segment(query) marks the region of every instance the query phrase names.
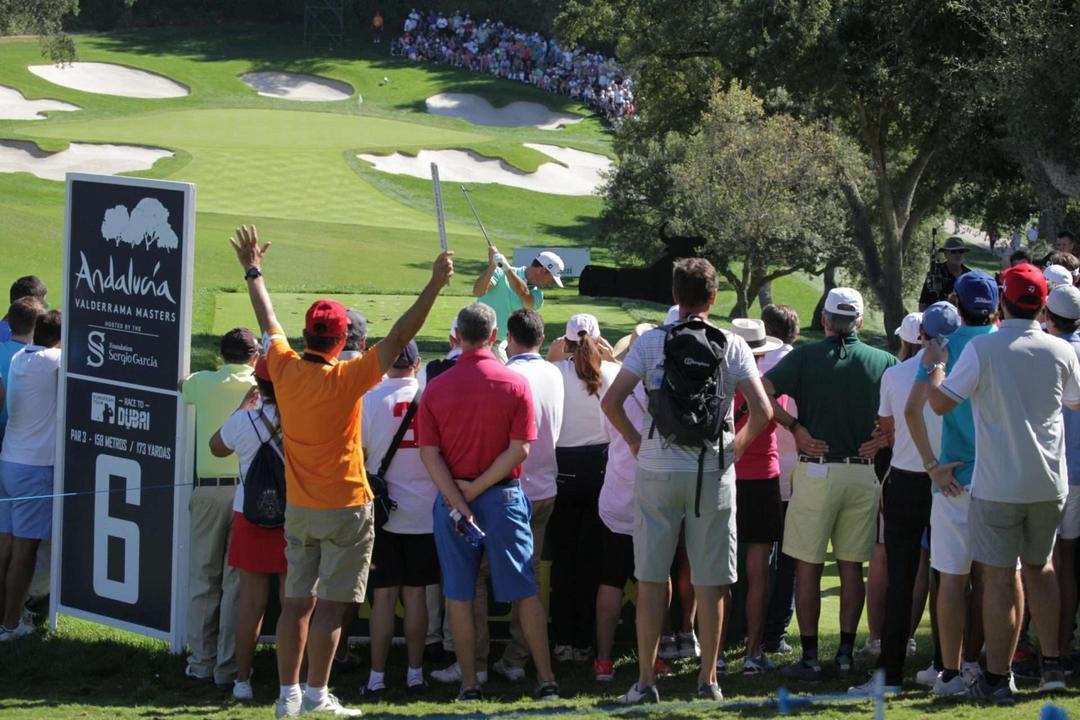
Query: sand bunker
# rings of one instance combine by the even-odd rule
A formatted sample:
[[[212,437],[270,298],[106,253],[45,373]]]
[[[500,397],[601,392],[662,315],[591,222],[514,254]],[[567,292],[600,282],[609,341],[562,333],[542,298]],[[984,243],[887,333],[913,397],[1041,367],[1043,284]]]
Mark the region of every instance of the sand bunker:
[[[581,122],[584,118],[577,115],[553,111],[538,103],[518,101],[499,108],[494,107],[485,99],[474,94],[444,93],[427,98],[426,103],[428,112],[458,118],[474,124],[491,126],[514,127],[531,127],[547,130],[555,130],[564,125]]]
[[[423,150],[415,157],[398,153],[387,155],[359,154],[359,158],[370,163],[380,172],[430,179],[430,163],[436,162],[439,166],[441,180],[450,182],[495,183],[540,192],[562,195],[590,195],[595,193],[603,180],[601,172],[611,167],[611,161],[605,156],[542,144],[526,145],[566,164],[566,166],[553,162],[540,164],[536,172],[526,173],[497,158],[486,158],[470,151],[452,150]]]
[[[27,67],[30,72],[48,81],[61,86],[90,93],[149,99],[158,99],[182,97],[190,94],[187,87],[168,78],[151,72],[114,64],[90,62],[77,62],[66,65],[34,65]]]
[[[71,111],[80,110],[78,106],[55,100],[28,100],[18,89],[0,85],[0,119],[31,120],[39,120],[46,119],[45,111]]]
[[[322,101],[338,101],[350,98],[353,92],[352,86],[347,83],[315,75],[276,71],[269,72],[252,72],[239,76],[244,83],[257,90],[259,95],[297,101],[317,102]]]
[[[0,172],[28,172],[47,180],[64,180],[66,172],[84,172],[110,174],[145,170],[151,168],[158,159],[173,156],[172,152],[158,148],[124,145],[71,143],[66,150],[54,153],[45,152],[33,143],[7,140],[0,142]]]

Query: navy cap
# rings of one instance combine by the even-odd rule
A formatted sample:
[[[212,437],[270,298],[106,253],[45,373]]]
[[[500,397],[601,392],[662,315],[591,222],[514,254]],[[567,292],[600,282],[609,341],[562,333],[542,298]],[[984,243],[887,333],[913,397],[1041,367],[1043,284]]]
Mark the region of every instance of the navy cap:
[[[968,313],[985,317],[997,311],[999,297],[998,286],[994,278],[982,271],[970,271],[960,276],[955,282],[954,289],[959,303]]]
[[[925,335],[929,338],[947,337],[960,327],[961,321],[959,314],[955,306],[945,301],[939,301],[929,306],[923,313],[922,327]]]
[[[416,363],[419,358],[419,354],[417,345],[415,341],[411,340],[404,347],[399,355],[395,360],[392,366],[398,369],[403,369],[411,367]]]

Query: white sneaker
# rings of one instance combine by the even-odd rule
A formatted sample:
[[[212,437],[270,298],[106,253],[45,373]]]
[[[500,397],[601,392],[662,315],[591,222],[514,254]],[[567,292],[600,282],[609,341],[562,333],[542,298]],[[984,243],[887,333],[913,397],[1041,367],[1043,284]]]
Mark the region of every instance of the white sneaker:
[[[945,682],[940,674],[931,691],[933,695],[940,697],[952,697],[966,694],[967,689],[969,685],[966,681],[963,674],[959,674],[949,681]]]
[[[880,655],[881,651],[881,643],[880,639],[874,640],[868,638],[863,646],[859,651],[860,653],[869,657],[876,657]]]
[[[275,718],[297,717],[301,714],[302,696],[294,700],[289,700],[279,697],[275,705]]]
[[[679,657],[677,644],[674,635],[662,635],[659,644],[659,649],[658,654],[661,659],[675,659]]]
[[[234,680],[232,694],[233,698],[239,701],[244,702],[253,701],[253,691],[250,680],[250,679],[245,681]]]
[[[937,681],[940,671],[931,663],[926,669],[918,671],[916,675],[916,683],[926,687],[933,687]]]
[[[917,643],[915,638],[911,637],[908,641],[906,651],[906,657],[914,657],[917,653]]]
[[[27,623],[21,620],[13,630],[0,625],[0,642],[8,642],[20,639],[32,635],[35,631],[35,626],[31,623]]]
[[[339,717],[358,717],[362,716],[362,711],[358,709],[347,708],[343,706],[333,694],[328,694],[325,700],[320,703],[316,703],[309,700],[306,696],[302,699],[300,714],[303,715],[321,713]]]
[[[493,671],[510,681],[515,682],[519,681],[525,677],[525,672],[524,668],[511,665],[500,659],[493,664],[492,669]]]
[[[691,631],[685,633],[681,632],[677,634],[676,638],[677,652],[677,657],[682,658],[696,658],[700,657],[700,645],[695,633]]]
[[[574,658],[574,649],[569,645],[560,645],[556,644],[552,651],[552,659],[557,662],[571,662]]]
[[[440,683],[449,684],[454,684],[462,682],[462,672],[459,664],[456,662],[442,670],[436,670],[431,672],[432,679]],[[488,671],[479,669],[476,673],[477,684],[482,685],[488,681]]]
[[[962,661],[961,674],[967,685],[971,685],[983,678],[983,671],[980,664],[977,662]]]

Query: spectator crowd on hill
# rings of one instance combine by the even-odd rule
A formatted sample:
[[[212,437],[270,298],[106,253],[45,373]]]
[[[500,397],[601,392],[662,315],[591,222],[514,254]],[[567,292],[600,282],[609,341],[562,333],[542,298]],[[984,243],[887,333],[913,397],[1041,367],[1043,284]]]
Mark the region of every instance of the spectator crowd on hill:
[[[552,342],[545,338],[544,289],[562,285],[563,260],[548,250],[516,268],[495,247],[449,331],[446,355],[424,361],[414,339],[454,271],[453,252],[442,252],[418,298],[373,345],[366,317],[332,299],[317,300],[305,314],[302,348],[292,349],[267,291],[264,245],[252,226],[231,237],[259,329],[234,328],[220,339],[221,367],[181,379],[180,395],[196,414],[186,677],[231,688],[237,701],[253,700],[252,667],[273,578],[281,583],[282,609],[276,628],[278,718],[309,714],[360,715],[328,691],[332,676],[364,663],[347,644],[358,604],[370,601],[370,663],[359,696],[376,702],[397,684],[387,670],[400,599],[407,665],[399,686],[408,698],[424,696],[428,680],[459,685],[458,701],[480,701],[493,675],[519,683],[532,665],[541,702],[560,697],[559,674],[571,663],[590,663],[596,683],[615,680],[615,633],[628,583],[634,583],[636,670],[621,704],[656,703],[673,659],[697,658],[696,697],[719,702],[724,674],[777,675],[786,683],[850,677],[852,696],[871,696],[883,687],[860,672],[880,669],[886,694],[903,691],[929,594],[933,661],[912,678],[935,696],[1002,704],[1014,702],[1017,681],[1034,680],[1041,692],[1063,690],[1076,661],[1077,541],[1080,537],[1080,267],[1067,232],[1042,268],[1019,256],[997,278],[963,265],[963,241],[949,239],[950,256],[924,288],[924,309],[903,318],[897,356],[859,340],[867,309],[858,290],[837,286],[823,300],[823,339],[799,342],[801,319],[791,307],[771,304],[723,329],[709,319],[719,290],[716,269],[702,257],[674,262],[671,307],[662,325],[640,324],[612,345],[591,313],[574,314]],[[34,634],[32,588],[41,543],[50,539],[61,316],[45,308],[46,287],[30,275],[15,281],[0,333],[0,555],[0,646]],[[831,562],[839,578],[839,636],[831,662],[821,662],[822,573]],[[497,659],[491,657],[488,594],[511,607],[509,641]],[[550,619],[541,598],[540,563],[546,544],[551,562]],[[455,661],[426,674],[424,664],[448,651]],[[731,587],[744,588],[741,618],[733,618]],[[856,642],[865,608],[871,633]],[[744,646],[740,664],[728,650]]]
[[[415,61],[433,62],[530,84],[545,91],[568,96],[586,105],[613,122],[635,114],[633,80],[626,75],[614,59],[576,47],[565,47],[553,37],[546,38],[538,32],[527,32],[490,19],[478,22],[467,13],[456,12],[450,17],[433,10],[424,13],[413,8],[405,20],[402,35],[391,43],[391,53]]]

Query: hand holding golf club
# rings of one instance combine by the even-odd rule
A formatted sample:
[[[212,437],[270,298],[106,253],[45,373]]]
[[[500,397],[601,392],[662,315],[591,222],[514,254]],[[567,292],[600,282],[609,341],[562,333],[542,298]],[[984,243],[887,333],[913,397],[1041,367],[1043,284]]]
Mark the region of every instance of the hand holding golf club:
[[[488,252],[489,262],[498,267],[504,267],[508,264],[505,256],[501,254],[495,246],[489,243]]]

